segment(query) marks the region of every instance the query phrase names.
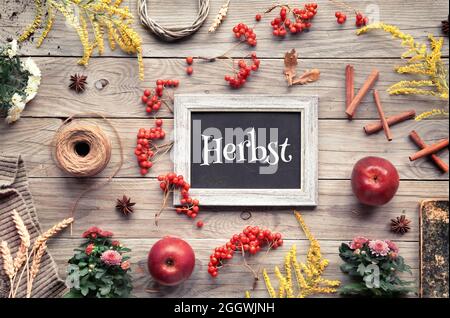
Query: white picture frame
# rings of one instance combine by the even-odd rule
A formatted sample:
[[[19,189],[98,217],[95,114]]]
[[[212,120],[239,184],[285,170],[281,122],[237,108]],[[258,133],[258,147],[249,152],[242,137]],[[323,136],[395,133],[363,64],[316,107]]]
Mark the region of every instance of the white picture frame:
[[[290,96],[256,95],[215,95],[182,94],[174,96],[174,172],[179,175],[183,175],[186,181],[190,183],[191,177],[191,112],[301,112],[301,126],[301,189],[224,189],[190,188],[190,196],[198,199],[203,206],[317,206],[318,200],[318,96]],[[181,196],[178,191],[174,193],[174,205],[179,205]]]

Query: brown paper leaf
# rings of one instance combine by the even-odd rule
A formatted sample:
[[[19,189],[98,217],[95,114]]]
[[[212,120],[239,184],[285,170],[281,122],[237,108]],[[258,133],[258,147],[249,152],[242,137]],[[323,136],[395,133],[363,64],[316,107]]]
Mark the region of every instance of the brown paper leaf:
[[[292,51],[286,53],[284,59],[285,68],[284,69],[284,73],[289,86],[293,85],[293,78],[295,77],[296,73],[296,68],[298,64],[298,55],[295,49],[290,50]]]
[[[311,69],[313,70],[308,70],[304,72],[301,76],[295,79],[292,83],[292,85],[302,85],[313,82],[317,81],[320,77],[320,70],[318,69]]]

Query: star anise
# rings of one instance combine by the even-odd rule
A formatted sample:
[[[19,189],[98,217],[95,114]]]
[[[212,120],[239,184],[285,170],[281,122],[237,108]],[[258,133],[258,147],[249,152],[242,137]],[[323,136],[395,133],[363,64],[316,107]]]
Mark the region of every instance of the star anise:
[[[449,36],[449,16],[448,19],[443,21],[441,21],[442,31],[445,35]]]
[[[131,202],[131,199],[125,195],[123,195],[122,199],[117,199],[117,201],[116,208],[120,211],[125,215],[127,215],[133,213],[133,206],[137,203]]]
[[[409,223],[410,225],[411,221],[407,219],[405,215],[401,215],[401,216],[394,218],[396,219],[391,219],[391,230],[396,233],[399,234],[403,234],[407,233],[410,229]]]
[[[76,73],[77,74],[71,75],[70,79],[70,83],[69,88],[74,90],[78,93],[80,93],[84,91],[86,87],[85,87],[87,83],[86,78],[87,80],[87,76]]]

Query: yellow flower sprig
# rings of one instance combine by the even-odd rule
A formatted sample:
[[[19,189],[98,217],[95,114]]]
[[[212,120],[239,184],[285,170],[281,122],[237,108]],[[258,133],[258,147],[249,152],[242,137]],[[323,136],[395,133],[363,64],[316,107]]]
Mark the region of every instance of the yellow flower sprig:
[[[263,276],[266,288],[271,298],[304,298],[316,294],[326,294],[335,293],[341,281],[336,280],[328,280],[323,278],[322,275],[330,262],[326,259],[322,258],[319,242],[314,238],[299,212],[293,211],[303,231],[310,242],[310,247],[308,251],[306,263],[298,263],[296,248],[294,244],[285,257],[284,264],[284,269],[285,273],[284,276],[277,265],[273,271],[279,282],[278,294],[273,286],[266,269],[263,270]],[[246,291],[246,298],[250,297],[249,291]],[[296,280],[294,285],[293,274],[295,274]]]
[[[41,24],[44,10],[48,13],[45,27],[37,42],[37,46],[40,47],[50,31],[54,21],[56,13],[63,15],[67,22],[77,33],[83,48],[83,57],[77,62],[81,65],[87,65],[93,53],[94,49],[97,49],[100,55],[104,53],[104,42],[103,37],[106,32],[111,50],[116,49],[116,44],[125,52],[129,54],[136,54],[138,59],[139,69],[139,76],[142,81],[144,74],[144,69],[142,51],[142,41],[138,33],[131,27],[133,19],[128,7],[120,7],[122,0],[46,0],[44,4],[41,0],[34,0],[36,9],[35,19],[19,38],[19,41],[23,41],[29,38]],[[90,28],[93,35],[91,40],[89,34]]]
[[[419,43],[410,35],[401,32],[397,27],[380,22],[368,25],[358,30],[356,35],[361,35],[373,30],[382,30],[391,34],[393,37],[401,40],[401,45],[408,50],[401,55],[401,59],[407,59],[406,65],[398,66],[394,70],[400,74],[413,74],[428,78],[425,80],[409,80],[401,81],[388,88],[388,92],[392,95],[407,94],[436,96],[442,99],[448,100],[449,96],[448,79],[448,71],[441,58],[442,54],[443,38],[436,39],[431,35],[428,36],[430,44],[428,49],[427,44]]]

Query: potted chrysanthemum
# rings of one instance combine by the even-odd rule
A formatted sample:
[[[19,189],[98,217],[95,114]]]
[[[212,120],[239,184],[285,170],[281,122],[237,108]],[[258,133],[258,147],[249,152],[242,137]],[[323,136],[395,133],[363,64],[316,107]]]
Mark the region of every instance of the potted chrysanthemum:
[[[111,239],[113,233],[102,230],[96,227],[92,227],[82,234],[86,241],[75,252],[74,256],[69,261],[68,272],[66,282],[70,290],[64,297],[71,298],[87,297],[92,298],[120,298],[129,296],[132,288],[129,257],[123,254],[132,251],[124,247],[119,241]]]
[[[13,40],[0,47],[0,113],[6,114],[6,123],[12,123],[18,120],[27,103],[33,99],[36,95],[41,81],[41,71],[34,61],[29,57],[25,59],[21,59],[18,54],[17,40]]]
[[[399,277],[400,273],[407,272],[411,274],[411,269],[399,254],[399,249],[394,242],[387,240],[373,240],[362,237],[355,237],[349,244],[345,243],[341,244],[339,251],[339,255],[345,263],[341,265],[341,270],[353,277],[355,281],[340,287],[339,292],[344,295],[363,296],[386,297],[393,297],[403,295],[414,290],[410,287],[411,282],[403,280]]]

